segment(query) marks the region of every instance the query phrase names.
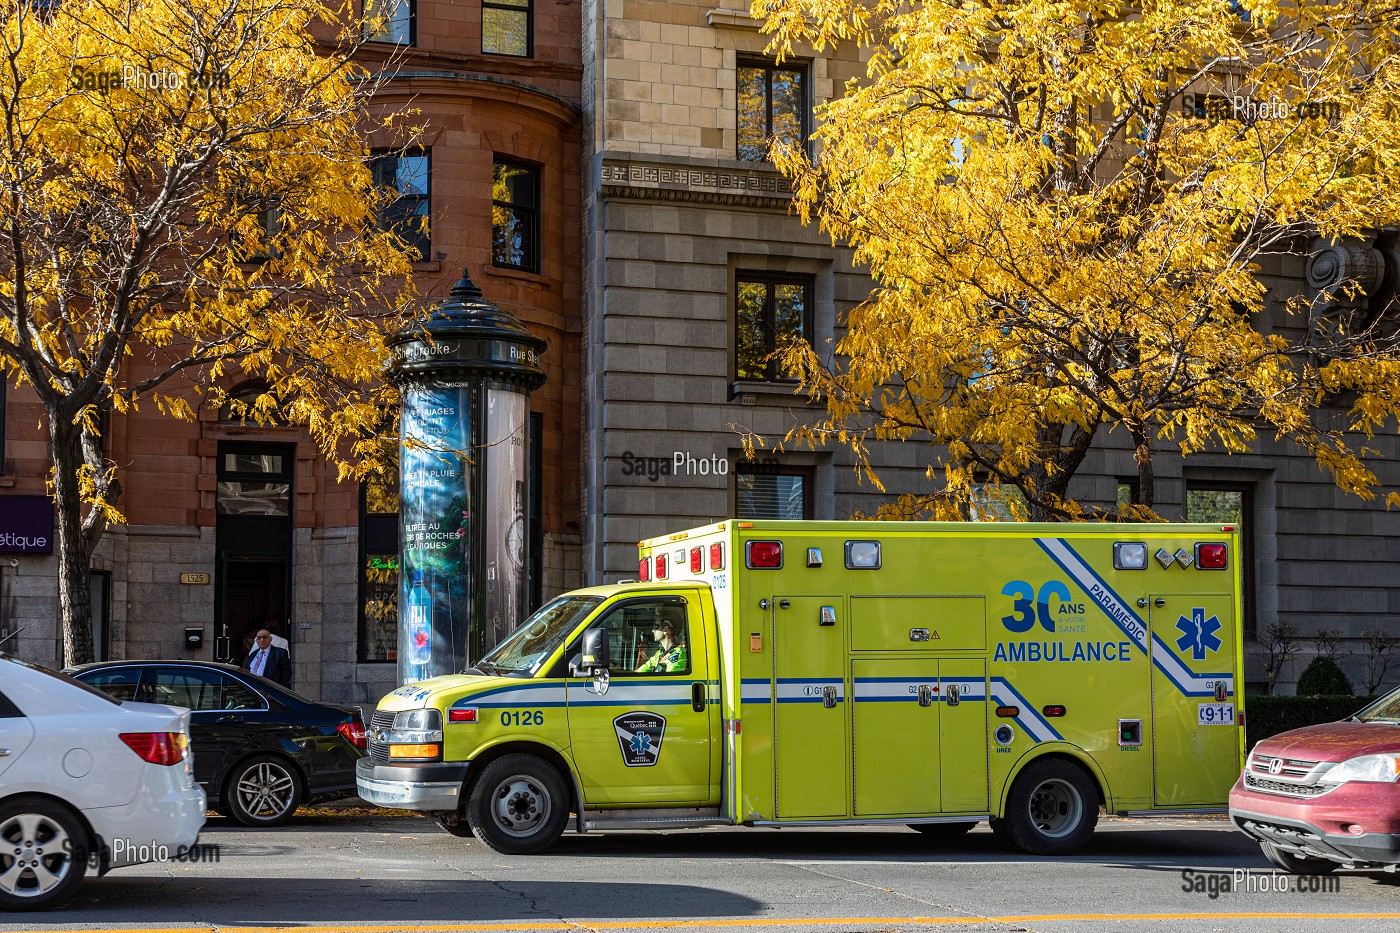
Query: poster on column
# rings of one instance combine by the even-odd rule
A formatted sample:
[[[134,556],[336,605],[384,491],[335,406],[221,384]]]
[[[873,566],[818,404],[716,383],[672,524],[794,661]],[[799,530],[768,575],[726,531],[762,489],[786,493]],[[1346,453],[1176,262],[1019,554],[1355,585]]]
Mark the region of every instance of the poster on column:
[[[525,518],[526,438],[528,398],[520,392],[491,388],[487,390],[487,403],[485,460],[487,490],[484,504],[486,536],[486,650],[499,643],[522,622],[525,605],[526,522]]]
[[[468,527],[471,519],[471,389],[467,387],[413,388],[405,392],[401,431],[401,537],[404,562],[399,578],[401,615],[399,657],[400,681],[409,683],[462,670],[466,662],[471,586]]]

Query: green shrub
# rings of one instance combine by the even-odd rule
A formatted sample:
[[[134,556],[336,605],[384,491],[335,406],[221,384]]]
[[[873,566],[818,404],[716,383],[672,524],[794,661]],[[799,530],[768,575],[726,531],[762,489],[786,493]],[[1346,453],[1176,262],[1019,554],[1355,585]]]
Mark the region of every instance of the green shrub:
[[[1247,745],[1251,747],[1262,739],[1301,727],[1345,719],[1371,703],[1377,697],[1325,696],[1266,696],[1262,697],[1250,697],[1245,700]]]
[[[1333,659],[1323,656],[1318,656],[1311,662],[1298,679],[1296,693],[1300,696],[1351,696],[1353,692],[1351,683]]]

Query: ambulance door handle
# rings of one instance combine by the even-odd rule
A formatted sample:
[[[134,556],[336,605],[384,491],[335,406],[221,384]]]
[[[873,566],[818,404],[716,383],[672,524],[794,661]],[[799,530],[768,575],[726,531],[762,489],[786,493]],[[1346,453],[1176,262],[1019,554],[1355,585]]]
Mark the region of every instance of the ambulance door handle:
[[[1158,597],[1154,601],[1154,606],[1158,608],[1163,608],[1166,604],[1166,599]]]
[[[822,691],[823,699],[823,704],[826,709],[835,708],[837,704],[837,688],[834,686],[824,686]]]
[[[692,682],[692,707],[695,712],[703,712],[706,707],[706,694],[704,682]]]
[[[789,600],[784,599],[780,600],[778,604],[780,608],[785,610],[790,608],[791,604]]]
[[[918,687],[918,701],[920,706],[926,708],[931,706],[934,700],[935,692],[932,686],[925,684]]]

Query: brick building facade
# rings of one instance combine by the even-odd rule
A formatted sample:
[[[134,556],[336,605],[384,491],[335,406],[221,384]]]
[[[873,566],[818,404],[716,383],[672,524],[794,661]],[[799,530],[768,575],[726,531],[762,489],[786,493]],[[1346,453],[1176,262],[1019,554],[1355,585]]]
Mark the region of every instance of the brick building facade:
[[[427,233],[416,233],[415,283],[425,302],[441,300],[466,267],[485,294],[549,343],[542,360],[549,382],[532,396],[538,592],[555,593],[578,583],[579,477],[579,167],[580,62],[577,7],[567,0],[506,1],[484,7],[441,0],[397,0],[363,59],[372,70],[387,67],[396,75],[379,98],[387,108],[414,107],[425,130],[419,147],[375,164],[382,182],[400,188],[399,219],[429,218]],[[211,659],[215,637],[227,624],[235,657],[242,655],[244,631],[270,623],[290,639],[297,689],[328,701],[373,703],[397,682],[392,616],[375,620],[392,585],[397,518],[372,514],[385,500],[341,482],[298,428],[239,425],[205,405],[193,424],[168,420],[149,407],[110,419],[108,452],[122,468],[124,525],[109,530],[94,559],[92,583],[99,611],[98,657]],[[0,554],[0,635],[8,651],[49,664],[62,660],[53,556]],[[8,386],[0,456],[0,510],[17,496],[42,497],[48,466],[40,408],[27,388]],[[202,648],[186,648],[186,628],[202,632]],[[398,147],[401,139],[371,137],[372,146]]]

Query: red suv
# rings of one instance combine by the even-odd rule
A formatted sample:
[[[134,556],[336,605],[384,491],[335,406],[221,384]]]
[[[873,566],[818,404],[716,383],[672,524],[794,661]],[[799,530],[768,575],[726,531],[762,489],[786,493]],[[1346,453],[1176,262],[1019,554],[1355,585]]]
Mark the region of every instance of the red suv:
[[[1251,752],[1244,771],[1230,793],[1230,817],[1237,828],[1259,841],[1265,857],[1276,867],[1297,874],[1322,874],[1343,866],[1353,868],[1391,868],[1400,866],[1400,710],[1400,693],[1398,689],[1346,720],[1294,730],[1262,740]]]

